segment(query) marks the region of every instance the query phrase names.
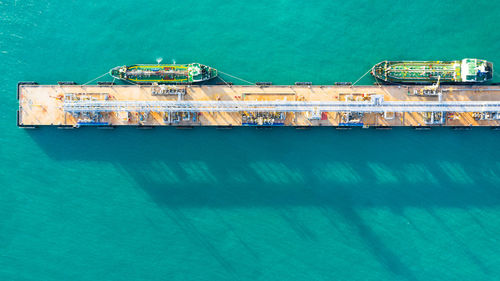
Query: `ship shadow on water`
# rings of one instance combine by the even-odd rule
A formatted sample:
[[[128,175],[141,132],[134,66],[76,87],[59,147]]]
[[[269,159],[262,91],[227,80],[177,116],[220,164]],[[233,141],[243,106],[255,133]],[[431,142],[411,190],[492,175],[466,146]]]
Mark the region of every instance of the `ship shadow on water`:
[[[365,130],[337,131],[331,128],[315,128],[303,131],[290,128],[278,128],[270,130],[256,130],[252,128],[234,128],[230,130],[217,130],[213,128],[195,128],[191,130],[177,130],[173,128],[156,128],[152,130],[139,130],[132,128],[120,128],[113,130],[97,130],[89,127],[76,130],[59,130],[52,128],[25,131],[51,158],[71,164],[73,160],[109,163],[128,175],[171,217],[195,240],[201,245],[230,273],[235,271],[230,262],[218,252],[217,248],[197,230],[196,226],[182,215],[182,208],[195,208],[270,207],[280,209],[283,219],[304,239],[315,240],[315,233],[297,219],[291,208],[305,206],[317,208],[333,226],[338,227],[334,217],[338,215],[355,227],[359,236],[382,264],[393,273],[415,281],[413,273],[401,260],[398,253],[388,247],[359,212],[360,208],[387,208],[403,216],[405,208],[414,207],[432,212],[433,208],[455,208],[494,207],[500,205],[500,156],[498,151],[484,151],[499,138],[499,132],[482,129],[470,131],[453,131],[443,128],[425,132],[404,128],[387,131]],[[464,251],[486,273],[487,267],[469,250]]]
[[[214,78],[206,81],[196,83],[195,85],[224,85],[229,83],[221,78],[221,77],[218,76]],[[110,83],[112,82],[117,85],[134,85],[130,82],[129,82],[121,80],[116,80],[112,81],[101,81]]]

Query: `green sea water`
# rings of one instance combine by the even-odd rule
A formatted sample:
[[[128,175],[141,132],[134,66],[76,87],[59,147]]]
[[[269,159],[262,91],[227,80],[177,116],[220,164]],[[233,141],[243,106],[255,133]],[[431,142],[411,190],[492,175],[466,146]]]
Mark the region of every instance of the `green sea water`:
[[[67,1],[1,0],[0,5],[0,223],[0,280],[500,280],[500,132],[487,129],[414,131],[410,129],[337,131],[331,128],[258,130],[251,128],[177,130],[173,128],[96,130],[91,128],[60,130],[51,127],[25,131],[16,127],[16,83],[23,80],[49,84],[67,80],[85,83],[117,65],[154,62],[162,56],[164,62],[200,62],[251,81],[271,81],[278,85],[310,80],[317,85],[356,80],[376,62],[387,59],[443,60],[478,57],[500,64],[500,4],[493,1],[298,1],[294,0],[268,1]],[[373,83],[370,77],[363,78],[361,84]]]

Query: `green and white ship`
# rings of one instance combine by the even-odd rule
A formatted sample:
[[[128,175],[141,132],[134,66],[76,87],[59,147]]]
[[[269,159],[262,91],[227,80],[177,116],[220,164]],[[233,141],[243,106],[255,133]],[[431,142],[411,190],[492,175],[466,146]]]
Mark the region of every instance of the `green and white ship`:
[[[493,75],[493,64],[485,60],[475,59],[464,59],[453,61],[384,61],[377,64],[372,68],[371,73],[375,78],[385,83],[391,83],[398,84],[402,83],[411,84],[425,84],[436,83],[439,79],[441,83],[450,84],[458,84],[481,83],[491,80]]]
[[[110,75],[117,79],[129,81],[135,83],[152,83],[154,82],[162,84],[188,84],[202,82],[212,79],[218,76],[218,72],[216,69],[197,63],[193,63],[189,64],[139,64],[127,66],[122,66],[116,67],[110,70]]]

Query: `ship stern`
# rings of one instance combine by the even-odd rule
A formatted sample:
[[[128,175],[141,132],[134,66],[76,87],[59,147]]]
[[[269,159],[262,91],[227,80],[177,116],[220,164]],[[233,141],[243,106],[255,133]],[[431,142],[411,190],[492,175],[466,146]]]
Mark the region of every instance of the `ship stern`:
[[[218,70],[214,68],[210,67],[208,67],[209,69],[209,79],[212,79],[217,77],[218,75]]]
[[[487,60],[485,69],[486,71],[486,79],[487,81],[492,79],[493,77],[493,63],[488,61]]]
[[[218,70],[209,66],[203,65],[201,65],[201,66],[203,70],[203,80],[205,81],[213,79],[217,77],[218,75]]]

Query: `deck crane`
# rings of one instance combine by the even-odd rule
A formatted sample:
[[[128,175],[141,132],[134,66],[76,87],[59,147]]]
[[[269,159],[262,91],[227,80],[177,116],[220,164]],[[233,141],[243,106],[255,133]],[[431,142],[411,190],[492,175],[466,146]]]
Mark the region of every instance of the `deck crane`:
[[[433,95],[437,95],[437,92],[436,92],[440,85],[440,82],[441,76],[438,76],[438,79],[436,83],[430,86],[426,86],[421,89],[420,90],[420,95],[424,96],[425,94],[426,96]]]

